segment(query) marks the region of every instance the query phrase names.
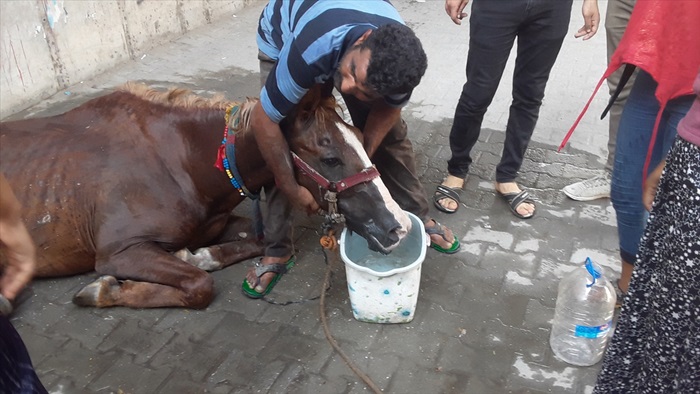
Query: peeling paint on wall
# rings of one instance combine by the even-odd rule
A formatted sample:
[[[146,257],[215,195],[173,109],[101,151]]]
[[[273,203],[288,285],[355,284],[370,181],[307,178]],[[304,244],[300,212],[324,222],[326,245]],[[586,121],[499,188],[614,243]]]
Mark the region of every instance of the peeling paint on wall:
[[[63,0],[51,0],[46,2],[46,12],[49,25],[53,30],[55,25],[61,18],[65,11],[63,4],[65,4]]]

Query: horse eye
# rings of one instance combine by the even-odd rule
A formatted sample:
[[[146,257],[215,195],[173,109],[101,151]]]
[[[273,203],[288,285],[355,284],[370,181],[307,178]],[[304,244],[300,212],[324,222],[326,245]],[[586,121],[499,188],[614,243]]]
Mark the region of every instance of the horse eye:
[[[341,160],[337,158],[325,158],[320,161],[326,166],[331,167],[336,167],[342,164]]]

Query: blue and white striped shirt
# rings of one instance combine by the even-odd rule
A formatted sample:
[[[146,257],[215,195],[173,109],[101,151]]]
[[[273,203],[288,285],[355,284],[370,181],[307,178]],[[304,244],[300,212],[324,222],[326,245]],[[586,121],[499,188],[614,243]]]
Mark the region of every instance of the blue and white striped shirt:
[[[332,77],[346,51],[368,30],[392,23],[404,23],[397,11],[387,0],[272,0],[265,8],[260,16],[257,41],[260,51],[277,62],[260,93],[260,101],[266,113],[274,122],[279,123],[301,99],[308,90],[316,83],[322,83]],[[408,100],[410,94],[385,98],[389,104],[401,106]]]

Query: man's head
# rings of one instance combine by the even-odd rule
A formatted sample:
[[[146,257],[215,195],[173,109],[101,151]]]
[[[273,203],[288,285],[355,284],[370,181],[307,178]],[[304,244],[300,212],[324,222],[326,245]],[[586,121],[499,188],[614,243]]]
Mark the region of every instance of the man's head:
[[[427,67],[427,58],[420,41],[412,30],[403,24],[390,24],[382,26],[375,30],[369,30],[363,34],[343,57],[334,78],[336,86],[342,93],[355,95],[360,100],[368,101],[385,96],[409,93],[418,85]]]

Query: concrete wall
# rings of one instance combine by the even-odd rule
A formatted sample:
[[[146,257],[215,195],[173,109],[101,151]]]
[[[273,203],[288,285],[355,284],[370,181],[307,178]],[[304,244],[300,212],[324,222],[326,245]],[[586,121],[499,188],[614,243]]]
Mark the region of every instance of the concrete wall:
[[[163,42],[220,18],[229,17],[253,0],[1,0],[0,4],[0,119],[5,117],[84,79],[88,79],[127,60],[138,58],[147,50]]]

